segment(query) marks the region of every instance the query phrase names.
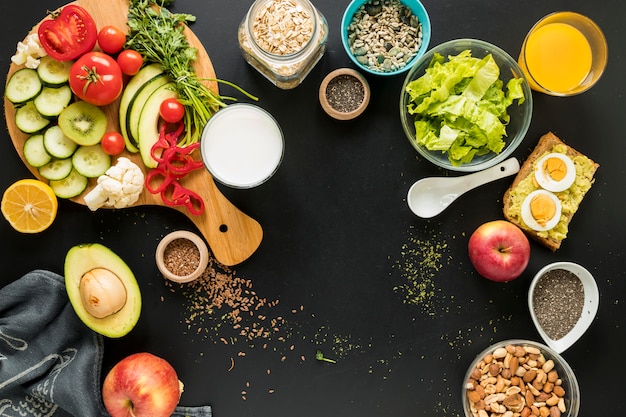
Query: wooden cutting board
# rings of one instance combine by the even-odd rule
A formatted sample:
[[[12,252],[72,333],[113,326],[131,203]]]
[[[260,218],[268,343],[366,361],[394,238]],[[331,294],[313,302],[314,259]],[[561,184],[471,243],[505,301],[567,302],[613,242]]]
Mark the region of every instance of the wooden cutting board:
[[[259,223],[235,207],[218,189],[211,175],[204,168],[193,172],[181,181],[182,185],[198,193],[205,203],[205,212],[199,216],[191,214],[184,208],[174,208],[187,216],[195,224],[206,240],[217,260],[224,265],[230,266],[238,264],[249,258],[256,250],[261,243],[263,232]],[[105,25],[113,25],[126,30],[128,6],[127,0],[77,0],[72,4],[78,4],[90,12],[99,28]],[[198,56],[194,65],[198,78],[215,79],[216,77],[210,58],[200,41],[190,29],[186,28],[185,33],[191,46],[197,48]],[[28,136],[17,128],[14,121],[15,111],[14,106],[5,98],[5,115],[9,132],[14,145],[21,159],[25,162],[22,147]],[[120,131],[118,118],[119,100],[103,108],[108,117],[110,131]],[[165,206],[159,195],[154,195],[144,189],[139,199],[133,206],[156,205]],[[140,166],[146,174],[146,167],[142,164],[140,155],[125,151],[121,156],[126,156]],[[71,200],[84,205],[84,197],[96,184],[96,179],[91,179],[87,191]],[[26,164],[34,175],[43,180],[36,169]],[[20,67],[12,64],[7,78]],[[218,92],[217,82],[209,82],[209,87]],[[37,24],[30,33],[35,32],[38,26]],[[197,160],[200,155],[195,154]]]

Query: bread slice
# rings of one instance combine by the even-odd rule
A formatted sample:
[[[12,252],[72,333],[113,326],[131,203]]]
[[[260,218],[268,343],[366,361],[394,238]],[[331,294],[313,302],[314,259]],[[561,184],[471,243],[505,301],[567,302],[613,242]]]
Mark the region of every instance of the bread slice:
[[[503,199],[503,212],[506,219],[519,227],[530,237],[551,250],[555,251],[560,248],[562,241],[566,238],[572,218],[587,192],[595,180],[594,176],[599,165],[589,158],[566,144],[550,131],[541,137],[535,148],[522,165],[512,184],[505,193]],[[555,193],[562,203],[562,212],[560,220],[556,227],[548,231],[539,232],[532,229],[523,222],[521,214],[521,205],[525,198],[531,192],[540,188],[533,176],[536,162],[544,155],[552,152],[564,153],[572,159],[576,168],[576,179],[573,185],[567,190]]]

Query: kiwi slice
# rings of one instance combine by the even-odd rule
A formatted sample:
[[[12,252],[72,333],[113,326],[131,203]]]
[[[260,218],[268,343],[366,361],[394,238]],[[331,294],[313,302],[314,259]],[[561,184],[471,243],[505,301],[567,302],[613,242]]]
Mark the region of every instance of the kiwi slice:
[[[58,118],[58,124],[64,134],[69,138],[78,144],[84,146],[90,146],[99,143],[107,128],[107,118],[105,113],[98,107],[84,101],[78,101],[71,104],[62,111]]]

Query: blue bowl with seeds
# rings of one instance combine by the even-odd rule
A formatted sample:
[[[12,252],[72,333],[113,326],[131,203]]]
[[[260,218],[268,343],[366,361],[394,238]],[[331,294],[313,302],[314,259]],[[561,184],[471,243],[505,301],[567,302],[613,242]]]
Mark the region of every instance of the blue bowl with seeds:
[[[424,6],[417,0],[353,0],[346,9],[343,16],[341,33],[342,41],[345,51],[356,66],[363,71],[371,74],[383,76],[392,76],[406,72],[427,50],[431,35],[430,19]]]

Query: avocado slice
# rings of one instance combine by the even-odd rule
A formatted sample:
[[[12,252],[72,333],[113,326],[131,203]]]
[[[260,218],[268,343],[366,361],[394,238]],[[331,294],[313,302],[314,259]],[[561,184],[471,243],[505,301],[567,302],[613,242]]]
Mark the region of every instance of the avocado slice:
[[[64,268],[66,289],[71,303],[76,313],[83,323],[96,332],[111,338],[118,338],[124,336],[132,330],[138,321],[141,310],[141,295],[139,286],[133,273],[126,263],[116,254],[105,246],[97,243],[77,245],[71,248],[66,255]]]

